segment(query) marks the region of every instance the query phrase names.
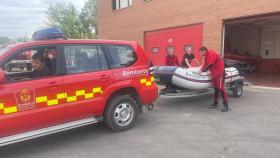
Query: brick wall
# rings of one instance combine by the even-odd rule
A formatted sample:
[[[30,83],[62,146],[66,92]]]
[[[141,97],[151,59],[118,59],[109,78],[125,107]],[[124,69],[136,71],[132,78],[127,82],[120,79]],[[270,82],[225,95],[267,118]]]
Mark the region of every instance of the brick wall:
[[[203,45],[218,51],[221,51],[222,44],[222,33],[223,19],[228,19],[269,13],[280,12],[280,0],[207,0],[152,0],[148,2],[144,2],[141,0],[133,0],[133,5],[130,7],[115,11],[112,10],[112,0],[97,0],[97,11],[99,38],[106,39],[112,39],[131,40],[139,42],[142,46],[144,43],[144,32],[147,31],[155,30],[198,23],[203,23]]]

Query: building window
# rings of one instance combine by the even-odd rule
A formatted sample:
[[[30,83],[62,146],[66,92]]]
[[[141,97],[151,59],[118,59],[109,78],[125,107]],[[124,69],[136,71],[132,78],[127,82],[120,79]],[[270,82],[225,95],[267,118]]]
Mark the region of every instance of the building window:
[[[185,53],[190,47],[193,51],[193,45],[185,45],[183,49],[184,49]]]
[[[159,53],[159,48],[157,47],[153,47],[152,49],[152,53]]]
[[[117,10],[131,6],[132,6],[132,0],[112,0],[113,6],[113,10]]]
[[[168,46],[166,49],[167,52],[173,51],[174,52],[175,51],[175,47],[173,46]]]

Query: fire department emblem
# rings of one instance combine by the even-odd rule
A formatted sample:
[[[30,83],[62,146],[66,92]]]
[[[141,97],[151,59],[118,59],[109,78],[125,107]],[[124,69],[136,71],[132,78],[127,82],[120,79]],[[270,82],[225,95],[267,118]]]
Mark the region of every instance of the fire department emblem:
[[[20,98],[23,103],[26,103],[31,101],[31,95],[29,90],[27,89],[21,89],[19,93]]]
[[[34,90],[26,89],[28,88],[25,88],[21,89],[15,93],[16,95],[17,104],[18,108],[18,111],[24,111],[36,108],[35,106],[34,99]]]

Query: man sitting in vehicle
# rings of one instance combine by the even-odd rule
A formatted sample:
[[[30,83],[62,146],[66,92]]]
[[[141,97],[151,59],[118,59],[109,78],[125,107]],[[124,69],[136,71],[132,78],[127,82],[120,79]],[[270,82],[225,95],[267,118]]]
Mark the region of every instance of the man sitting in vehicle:
[[[33,70],[31,74],[32,79],[33,78],[40,77],[45,77],[50,75],[50,73],[49,69],[45,64],[45,59],[43,53],[39,52],[35,53],[32,57],[32,64]]]

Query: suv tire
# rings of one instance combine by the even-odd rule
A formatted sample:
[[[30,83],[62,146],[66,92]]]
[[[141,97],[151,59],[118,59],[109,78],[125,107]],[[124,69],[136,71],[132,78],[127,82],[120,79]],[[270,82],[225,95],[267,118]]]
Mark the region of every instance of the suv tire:
[[[138,109],[138,105],[135,99],[134,100],[131,96],[125,95],[120,95],[122,96],[117,96],[110,100],[106,108],[105,113],[105,124],[112,130],[118,132],[122,131],[127,130],[133,127],[136,121],[138,114],[139,110]]]

